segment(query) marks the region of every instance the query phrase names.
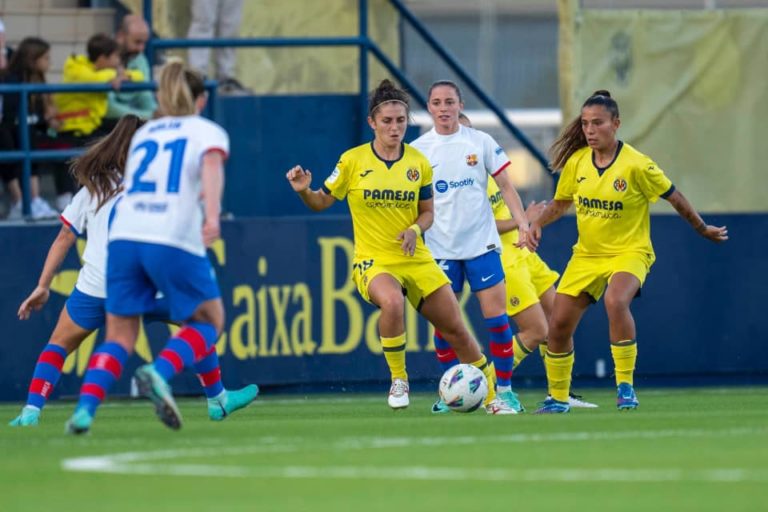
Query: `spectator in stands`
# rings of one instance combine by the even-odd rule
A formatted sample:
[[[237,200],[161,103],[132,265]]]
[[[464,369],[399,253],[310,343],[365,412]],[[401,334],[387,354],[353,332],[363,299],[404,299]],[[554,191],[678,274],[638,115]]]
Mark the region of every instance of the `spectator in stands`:
[[[46,83],[46,74],[50,65],[50,44],[44,40],[36,37],[27,37],[20,43],[9,64],[2,74],[2,83]],[[29,111],[27,120],[29,127],[31,146],[35,148],[48,148],[51,140],[49,131],[55,131],[59,124],[56,118],[56,109],[49,94],[30,94],[28,98]],[[19,131],[18,124],[20,93],[3,94],[3,115],[0,124],[0,149],[10,151],[19,149]],[[8,219],[20,219],[22,213],[20,180],[21,176],[21,163],[14,162],[0,165],[1,172],[10,194],[12,202]],[[59,214],[40,196],[39,176],[41,169],[41,164],[33,164],[32,175],[30,182],[31,214],[33,219],[55,218]],[[56,170],[66,176],[66,167]]]
[[[121,83],[125,81],[140,81],[146,78],[144,74],[137,70],[125,70],[120,61],[118,43],[106,34],[96,34],[89,39],[87,45],[87,55],[72,55],[65,61],[63,73],[63,83],[110,83],[115,91],[119,91]],[[56,94],[55,101],[59,110],[59,118],[61,122],[60,133],[83,141],[90,136],[98,136],[108,133],[110,127],[102,125],[108,109],[107,92],[79,92]]]
[[[144,80],[148,80],[151,75],[149,62],[144,53],[145,47],[150,35],[148,25],[144,19],[139,16],[131,14],[124,17],[115,37],[118,46],[122,64],[128,71],[134,70],[139,72],[144,76]],[[147,91],[122,92],[114,91],[108,93],[108,107],[104,124],[106,126],[114,125],[123,115],[133,114],[145,119],[151,119],[158,107],[152,91]]]
[[[5,70],[10,60],[12,52],[11,48],[6,45],[6,41],[5,28],[4,23],[0,19],[0,70]]]
[[[191,0],[191,14],[192,18],[187,37],[191,39],[230,38],[238,37],[243,3],[243,0]],[[237,95],[252,94],[252,91],[244,87],[235,77],[235,52],[233,48],[222,47],[216,49],[216,77],[219,82],[219,90],[222,94]],[[190,48],[188,52],[190,66],[199,70],[206,74],[209,66],[210,48]]]
[[[337,201],[348,198],[354,233],[355,256],[353,264],[353,278],[362,297],[382,310],[378,325],[384,355],[389,367],[392,381],[388,399],[389,406],[396,410],[409,406],[409,389],[405,357],[406,337],[404,319],[405,299],[441,332],[461,362],[473,365],[482,370],[491,384],[495,378],[493,364],[488,362],[462,320],[457,300],[451,290],[449,279],[437,264],[420,235],[431,226],[433,217],[432,168],[428,159],[419,151],[403,142],[409,111],[407,94],[385,79],[370,95],[368,122],[375,134],[373,141],[346,151],[340,158],[336,167],[318,191],[310,189],[312,174],[298,165],[287,172],[286,177],[294,190],[312,211],[326,210]],[[494,386],[489,385],[489,392],[484,405],[488,414],[517,414],[515,410],[497,397]]]
[[[608,317],[611,353],[614,361],[617,390],[617,406],[620,411],[636,409],[639,403],[632,384],[637,353],[635,323],[630,310],[630,304],[639,291],[655,259],[651,242],[649,204],[663,198],[704,237],[714,242],[727,241],[727,229],[706,224],[685,197],[675,187],[653,160],[615,137],[620,124],[618,105],[607,90],[598,90],[586,100],[578,117],[568,125],[552,146],[552,169],[562,169],[554,199],[531,225],[531,233],[537,234],[540,228],[558,219],[575,203],[579,238],[559,284],[549,325],[549,337],[545,363],[550,396],[537,413],[563,413],[569,411],[568,398],[574,361],[572,337],[584,312],[605,293],[605,306]]]

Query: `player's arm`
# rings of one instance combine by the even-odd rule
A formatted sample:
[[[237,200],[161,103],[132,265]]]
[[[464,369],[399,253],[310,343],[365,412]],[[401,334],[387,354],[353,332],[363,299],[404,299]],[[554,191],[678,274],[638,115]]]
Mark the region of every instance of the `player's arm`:
[[[506,172],[498,172],[494,177],[505,203],[517,225],[519,233],[519,238],[518,247],[527,246],[530,250],[535,251],[538,245],[538,239],[529,237],[529,221],[524,211],[520,197],[517,191]]]
[[[548,203],[540,215],[531,221],[531,232],[533,237],[537,237],[540,236],[541,228],[557,220],[565,214],[572,204],[572,200],[558,200],[556,199]]]
[[[44,264],[37,286],[33,291],[23,302],[18,311],[18,318],[24,320],[28,319],[32,311],[36,311],[41,309],[49,299],[51,283],[56,273],[61,265],[69,250],[76,241],[76,236],[68,226],[64,225],[51,245]]]
[[[307,207],[314,211],[321,211],[326,209],[333,205],[336,200],[332,195],[328,194],[323,190],[313,190],[310,188],[312,176],[310,170],[304,170],[301,166],[297,165],[291,169],[286,173],[286,177],[294,191],[297,193]]]
[[[727,226],[719,227],[708,225],[685,197],[679,190],[675,189],[670,195],[664,198],[671,204],[681,217],[685,219],[701,236],[717,243],[728,240]]]
[[[418,238],[432,225],[434,218],[434,207],[433,198],[430,194],[429,198],[420,199],[418,203],[418,215],[414,223],[398,235],[397,240],[402,240],[401,248],[406,255],[413,256],[416,246]]]
[[[204,212],[203,237],[203,241],[206,247],[207,247],[220,237],[220,225],[221,203],[223,193],[224,179],[223,161],[224,157],[221,151],[209,151],[204,154],[202,161],[201,181]]]
[[[546,201],[536,202],[532,201],[526,209],[525,212],[526,217],[529,221],[532,219],[537,218],[546,207],[547,203]],[[497,230],[500,235],[517,229],[518,225],[514,219],[511,218],[507,219],[496,219]]]

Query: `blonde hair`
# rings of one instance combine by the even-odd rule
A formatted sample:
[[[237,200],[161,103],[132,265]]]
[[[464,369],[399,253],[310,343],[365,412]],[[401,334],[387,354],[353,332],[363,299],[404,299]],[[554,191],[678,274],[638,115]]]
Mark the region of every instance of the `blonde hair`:
[[[197,71],[189,68],[179,59],[171,59],[161,68],[159,73],[157,98],[162,115],[183,116],[196,114],[195,100],[205,92],[203,75]]]

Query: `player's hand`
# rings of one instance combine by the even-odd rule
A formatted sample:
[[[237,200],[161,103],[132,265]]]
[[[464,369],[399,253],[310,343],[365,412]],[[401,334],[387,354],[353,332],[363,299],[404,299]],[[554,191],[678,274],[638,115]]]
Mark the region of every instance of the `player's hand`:
[[[728,231],[726,226],[718,227],[710,225],[706,225],[700,232],[701,235],[711,241],[716,243],[720,243],[725,241],[729,239],[728,235]]]
[[[398,241],[402,240],[401,248],[402,248],[404,254],[410,256],[414,256],[418,236],[414,230],[410,229],[406,229],[398,234],[397,239]]]
[[[214,242],[220,238],[220,224],[218,219],[206,219],[204,223],[202,228],[202,232],[203,242],[206,248],[211,246]]]
[[[308,189],[311,183],[312,177],[310,170],[305,171],[299,164],[291,169],[286,173],[286,177],[295,192],[300,193]]]
[[[19,319],[24,320],[28,319],[30,316],[32,311],[39,311],[48,301],[50,294],[50,289],[38,286],[33,291],[24,301],[17,312]]]
[[[539,202],[531,201],[525,211],[526,217],[530,220],[534,220],[538,218],[547,206],[547,202],[543,201]]]
[[[540,229],[538,233],[538,237],[534,232],[532,232],[529,226],[519,226],[518,228],[519,236],[519,240],[515,247],[522,248],[526,248],[533,252],[537,250],[540,237]]]

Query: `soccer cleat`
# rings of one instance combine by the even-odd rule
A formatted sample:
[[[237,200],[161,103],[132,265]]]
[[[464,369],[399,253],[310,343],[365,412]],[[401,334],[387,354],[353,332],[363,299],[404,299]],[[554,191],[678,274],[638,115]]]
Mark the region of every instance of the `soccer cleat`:
[[[487,414],[496,415],[511,415],[518,414],[518,411],[512,407],[504,400],[497,396],[494,400],[484,406]]]
[[[257,385],[251,384],[241,389],[232,391],[225,390],[220,396],[220,398],[211,398],[207,400],[209,417],[212,421],[221,421],[236,411],[247,406],[256,399],[259,389]]]
[[[581,395],[577,395],[573,393],[569,393],[569,398],[568,403],[571,408],[597,408],[600,407],[596,404],[585,401]],[[549,400],[552,398],[549,394],[546,399]]]
[[[521,403],[518,396],[515,392],[511,390],[506,390],[497,392],[497,397],[505,402],[518,413],[524,412],[525,410],[524,406]]]
[[[39,408],[32,406],[26,405],[28,406],[24,406],[20,414],[13,420],[9,424],[9,426],[37,426],[39,422],[39,419],[41,411]]]
[[[147,364],[138,368],[134,375],[140,394],[150,399],[155,406],[156,413],[161,422],[170,428],[176,430],[180,430],[182,423],[182,418],[171,392],[170,386],[165,381],[157,372],[151,364]]]
[[[540,404],[540,408],[533,414],[553,414],[566,413],[570,412],[570,406],[568,402],[564,402],[558,401],[550,397],[548,397],[545,401]]]
[[[442,398],[438,398],[438,399],[432,406],[430,411],[434,414],[442,414],[450,412],[450,408],[447,405]]]
[[[408,407],[409,403],[409,386],[408,382],[399,378],[393,380],[389,393],[388,403],[391,408],[395,410]]]
[[[617,408],[620,410],[633,410],[638,408],[639,403],[632,385],[625,383],[619,383],[617,390]]]
[[[86,408],[83,407],[76,409],[72,417],[67,422],[65,426],[65,433],[73,435],[80,435],[88,433],[93,421],[93,417]]]

